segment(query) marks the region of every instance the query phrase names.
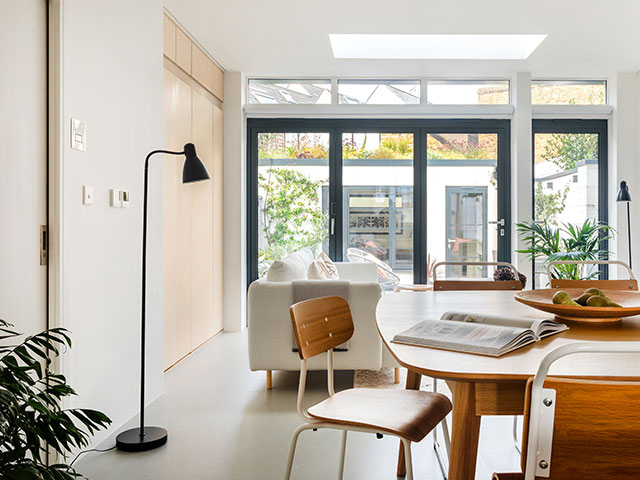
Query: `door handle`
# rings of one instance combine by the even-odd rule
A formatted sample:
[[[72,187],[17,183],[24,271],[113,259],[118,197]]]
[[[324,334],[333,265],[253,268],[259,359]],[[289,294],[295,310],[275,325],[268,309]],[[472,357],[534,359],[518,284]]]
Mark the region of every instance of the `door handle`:
[[[506,219],[502,218],[496,221],[489,221],[486,223],[490,224],[494,224],[502,226],[505,226],[505,220]]]
[[[330,221],[330,235],[334,235],[335,233],[335,218],[331,218]]]

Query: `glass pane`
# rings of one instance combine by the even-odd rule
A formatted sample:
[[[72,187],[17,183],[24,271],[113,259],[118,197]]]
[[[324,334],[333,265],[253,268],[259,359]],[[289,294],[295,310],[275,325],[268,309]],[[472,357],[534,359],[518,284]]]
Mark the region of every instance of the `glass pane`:
[[[344,258],[352,261],[377,263],[378,267],[378,278],[384,290],[391,290],[399,283],[413,283],[413,170],[414,138],[412,134],[396,133],[343,133],[343,207],[344,211],[343,234]]]
[[[601,105],[606,103],[606,81],[561,81],[533,80],[531,94],[533,104],[572,105]]]
[[[330,80],[280,80],[250,79],[248,91],[248,103],[253,104],[331,104],[331,84]]]
[[[432,268],[435,263],[444,261],[461,262],[497,261],[498,236],[497,213],[497,134],[456,133],[438,134],[427,134],[427,282],[432,283]],[[438,271],[439,278],[484,278],[493,273],[491,268],[472,266],[449,266]]]
[[[375,105],[420,104],[420,80],[394,80],[388,81],[370,80],[338,80],[338,96],[340,104],[366,104]]]
[[[258,266],[259,276],[262,277],[272,262],[282,258],[304,247],[311,247],[317,255],[321,249],[328,251],[328,225],[329,133],[259,133],[258,138],[259,159],[258,164]]]
[[[479,80],[429,80],[427,83],[427,103],[432,104],[465,104],[470,105],[479,104],[490,105],[510,103],[510,84],[508,80]]]
[[[536,133],[534,139],[534,220],[542,224],[546,223],[552,227],[557,227],[568,223],[581,225],[588,219],[598,219],[598,134],[582,133]],[[535,286],[543,288],[547,285],[548,281],[543,264],[543,258],[536,262]]]

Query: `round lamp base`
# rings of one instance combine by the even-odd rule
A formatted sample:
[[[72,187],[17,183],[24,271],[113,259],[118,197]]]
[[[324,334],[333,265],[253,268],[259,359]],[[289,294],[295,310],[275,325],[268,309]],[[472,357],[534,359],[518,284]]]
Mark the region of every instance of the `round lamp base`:
[[[144,427],[142,437],[140,434],[140,429],[136,428],[125,431],[119,434],[116,438],[116,446],[119,450],[131,452],[137,452],[151,450],[164,445],[167,441],[168,433],[165,429],[158,427]]]

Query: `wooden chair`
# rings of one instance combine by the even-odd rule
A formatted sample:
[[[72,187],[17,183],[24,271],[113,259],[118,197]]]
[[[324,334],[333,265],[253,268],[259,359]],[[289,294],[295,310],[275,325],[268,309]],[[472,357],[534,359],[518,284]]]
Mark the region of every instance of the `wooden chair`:
[[[333,348],[349,340],[355,331],[348,302],[341,297],[333,296],[312,299],[298,303],[289,308],[301,363],[297,410],[306,423],[296,429],[292,437],[285,478],[290,478],[297,440],[303,430],[326,428],[343,430],[339,472],[339,479],[343,477],[347,435],[348,431],[368,432],[380,435],[385,433],[400,437],[404,449],[408,480],[412,479],[411,443],[421,441],[452,409],[451,402],[443,395],[412,390],[350,389],[336,393],[334,389],[333,366]],[[305,411],[304,402],[307,367],[307,359],[326,352],[328,361],[328,398]]]
[[[638,283],[631,269],[625,262],[614,260],[601,261],[599,260],[588,260],[586,261],[557,261],[549,262],[546,267],[547,276],[548,276],[551,288],[561,289],[564,288],[588,288],[593,287],[607,289],[619,290],[621,289],[638,291]],[[555,279],[551,277],[551,269],[557,265],[603,265],[601,264],[614,265],[619,265],[625,268],[629,274],[629,280],[601,280],[597,279],[581,280]]]
[[[563,378],[547,378],[549,368],[555,361],[568,355],[583,353],[640,353],[640,342],[585,342],[560,347],[549,353],[542,361],[534,378],[528,382],[525,404],[525,426],[522,462],[523,473],[494,474],[493,480],[530,480],[539,479],[562,480],[598,480],[607,479],[626,480],[637,479],[640,468],[639,448],[640,444],[640,382],[618,382]]]
[[[460,262],[448,261],[446,262],[439,262],[434,265],[433,274],[433,287],[434,291],[477,290],[522,290],[522,284],[518,278],[519,271],[511,264],[506,262]],[[515,274],[516,280],[495,281],[491,280],[437,280],[437,268],[441,266],[496,266],[510,268]]]

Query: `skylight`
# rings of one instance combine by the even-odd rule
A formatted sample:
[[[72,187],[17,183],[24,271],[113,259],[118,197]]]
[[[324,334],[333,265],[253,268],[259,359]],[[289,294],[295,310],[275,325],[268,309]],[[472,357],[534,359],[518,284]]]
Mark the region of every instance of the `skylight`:
[[[513,34],[467,35],[405,34],[329,34],[332,49],[335,58],[366,59],[481,59],[521,60],[528,58],[547,36],[542,34],[537,35]]]

